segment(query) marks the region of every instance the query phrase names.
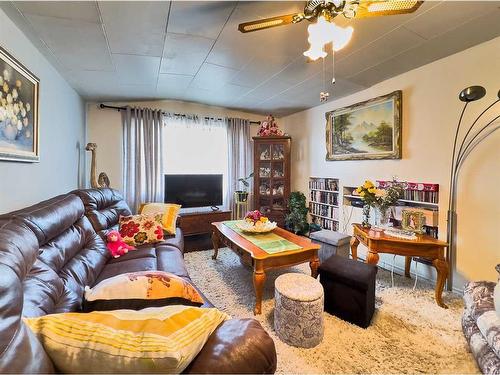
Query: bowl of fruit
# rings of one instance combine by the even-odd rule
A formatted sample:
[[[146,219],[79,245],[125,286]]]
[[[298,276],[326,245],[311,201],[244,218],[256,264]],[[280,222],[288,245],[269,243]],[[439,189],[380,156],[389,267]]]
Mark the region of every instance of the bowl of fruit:
[[[277,225],[276,222],[272,222],[266,217],[262,215],[260,211],[256,210],[255,211],[251,211],[246,214],[244,220],[237,223],[238,228],[245,232],[252,233],[264,233],[269,232],[275,229]]]

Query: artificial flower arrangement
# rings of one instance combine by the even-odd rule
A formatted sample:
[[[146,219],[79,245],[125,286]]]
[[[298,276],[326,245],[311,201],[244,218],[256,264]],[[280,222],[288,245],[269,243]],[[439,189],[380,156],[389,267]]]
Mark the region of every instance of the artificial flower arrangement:
[[[388,220],[388,209],[395,204],[403,195],[405,184],[394,179],[387,188],[383,189],[377,188],[372,181],[367,180],[353,192],[355,195],[359,195],[365,204],[363,208],[363,226],[370,226],[368,222],[370,206],[376,208],[379,212],[383,222],[382,224],[387,224]]]
[[[253,210],[255,211],[250,211],[246,214],[244,219],[242,222],[238,223],[238,227],[242,230],[246,232],[262,233],[271,231],[276,228],[276,223],[271,221],[258,210]]]
[[[257,134],[259,136],[279,136],[283,135],[283,133],[279,128],[275,120],[274,116],[270,114],[270,115],[267,116],[266,120],[262,121],[259,130]]]

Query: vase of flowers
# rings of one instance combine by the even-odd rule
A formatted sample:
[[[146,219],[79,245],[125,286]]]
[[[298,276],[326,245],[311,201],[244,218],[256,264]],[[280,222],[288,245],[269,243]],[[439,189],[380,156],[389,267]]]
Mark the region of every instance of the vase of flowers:
[[[366,180],[363,185],[358,187],[355,192],[360,196],[364,203],[370,207],[374,207],[375,211],[375,225],[379,227],[386,227],[389,225],[390,215],[390,208],[402,197],[404,189],[404,184],[394,179],[394,180],[389,183],[386,188],[376,188],[374,184],[370,180]],[[369,209],[363,208],[363,225],[368,227]]]

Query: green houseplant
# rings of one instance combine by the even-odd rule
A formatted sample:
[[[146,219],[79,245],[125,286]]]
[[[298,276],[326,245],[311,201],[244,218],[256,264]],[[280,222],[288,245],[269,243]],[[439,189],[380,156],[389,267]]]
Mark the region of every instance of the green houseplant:
[[[247,189],[249,188],[250,184],[250,179],[253,178],[254,174],[252,171],[247,177],[239,178],[238,181],[239,182],[243,185],[243,189],[235,191],[235,199],[239,202],[246,202],[248,199],[248,193]]]
[[[288,205],[289,205],[289,213],[285,219],[285,223],[286,229],[294,233],[303,235],[307,233],[309,229],[309,225],[307,219],[308,208],[306,206],[306,199],[305,195],[301,192],[296,191],[290,194]]]

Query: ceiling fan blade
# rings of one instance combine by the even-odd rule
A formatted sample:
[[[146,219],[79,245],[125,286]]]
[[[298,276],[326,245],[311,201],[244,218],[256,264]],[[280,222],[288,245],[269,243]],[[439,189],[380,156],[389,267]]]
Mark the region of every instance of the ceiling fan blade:
[[[369,17],[402,14],[410,13],[414,12],[422,5],[423,1],[413,0],[372,0],[374,1],[366,0],[361,0],[357,8],[355,18],[364,18]]]
[[[268,18],[258,20],[239,24],[238,30],[243,33],[251,32],[284,25],[290,24],[295,22],[299,22],[301,19],[300,14],[290,14],[286,15]]]

